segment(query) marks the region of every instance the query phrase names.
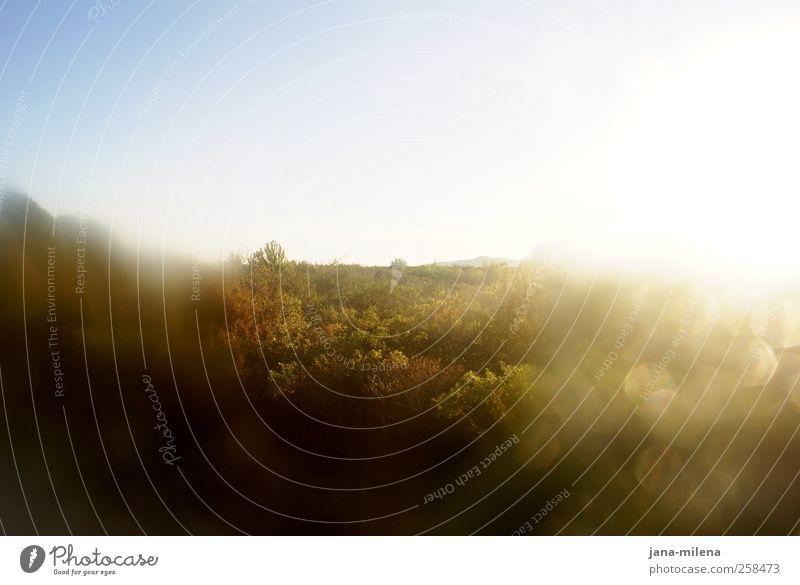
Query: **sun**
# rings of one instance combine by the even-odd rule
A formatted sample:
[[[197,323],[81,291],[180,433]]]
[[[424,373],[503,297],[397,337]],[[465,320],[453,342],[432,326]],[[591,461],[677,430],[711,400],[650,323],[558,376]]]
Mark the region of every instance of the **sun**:
[[[681,257],[689,262],[704,263],[717,269],[751,274],[766,271],[777,272],[800,268],[798,217],[800,209],[800,67],[800,28],[787,28],[712,40],[695,55],[687,56],[683,65],[659,70],[658,65],[634,88],[622,120],[617,120],[616,132],[620,137],[615,150],[617,210],[628,233],[636,236],[642,252]]]

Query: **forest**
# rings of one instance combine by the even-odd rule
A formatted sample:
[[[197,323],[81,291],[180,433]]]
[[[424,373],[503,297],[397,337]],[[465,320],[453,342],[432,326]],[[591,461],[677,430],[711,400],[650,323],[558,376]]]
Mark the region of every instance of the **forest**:
[[[213,262],[121,242],[104,225],[51,215],[26,196],[7,195],[0,210],[1,322],[0,515],[5,533],[80,534],[787,534],[800,511],[796,466],[800,417],[800,298],[790,286],[751,299],[713,284],[673,279],[660,274],[634,275],[575,267],[568,255],[536,255],[517,264],[411,266],[398,257],[381,266],[305,262],[273,241],[256,251]]]

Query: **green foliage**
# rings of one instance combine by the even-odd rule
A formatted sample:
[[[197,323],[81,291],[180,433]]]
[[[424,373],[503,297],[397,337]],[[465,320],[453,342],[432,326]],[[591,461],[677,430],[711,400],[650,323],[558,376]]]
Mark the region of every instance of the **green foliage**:
[[[475,431],[502,416],[515,398],[523,394],[525,382],[532,375],[530,345],[539,323],[535,316],[541,290],[531,286],[532,267],[408,267],[404,259],[394,259],[390,275],[385,268],[333,264],[327,265],[287,262],[281,246],[273,241],[238,267],[230,264],[226,282],[228,336],[241,370],[266,387],[264,393],[277,399],[289,396],[294,404],[329,419],[332,412],[341,412],[341,425],[363,420],[396,421],[431,411],[444,423],[462,416]],[[359,400],[344,409],[337,402],[343,397],[382,398],[369,404]]]
[[[476,431],[484,431],[504,415],[519,401],[528,397],[531,392],[535,371],[533,366],[526,365],[514,366],[500,363],[499,374],[489,370],[479,373],[468,371],[464,374],[452,390],[437,397],[434,401],[439,412],[448,419],[467,420],[471,428]]]

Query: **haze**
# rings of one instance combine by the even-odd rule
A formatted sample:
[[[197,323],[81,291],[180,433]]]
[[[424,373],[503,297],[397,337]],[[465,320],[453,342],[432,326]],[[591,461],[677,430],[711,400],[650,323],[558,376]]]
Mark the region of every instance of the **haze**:
[[[384,265],[397,256],[414,264],[487,255],[520,258],[555,242],[615,267],[655,267],[771,277],[797,269],[800,96],[796,59],[800,51],[800,16],[793,2],[506,2],[402,2],[317,2],[120,4],[102,12],[85,2],[59,8],[13,0],[0,6],[0,46],[6,58],[0,70],[0,105],[9,125],[0,188],[23,190],[54,213],[88,214],[107,224],[125,241],[150,248],[181,249],[213,259],[256,248],[275,238],[292,258]]]

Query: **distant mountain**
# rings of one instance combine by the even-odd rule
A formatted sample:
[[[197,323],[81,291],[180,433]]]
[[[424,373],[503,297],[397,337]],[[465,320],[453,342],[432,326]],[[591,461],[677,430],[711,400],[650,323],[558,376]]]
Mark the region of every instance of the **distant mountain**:
[[[504,264],[508,266],[515,267],[520,263],[520,259],[515,259],[496,257],[480,256],[475,258],[466,260],[460,260],[435,263],[440,266],[455,266],[480,267],[490,265]]]

